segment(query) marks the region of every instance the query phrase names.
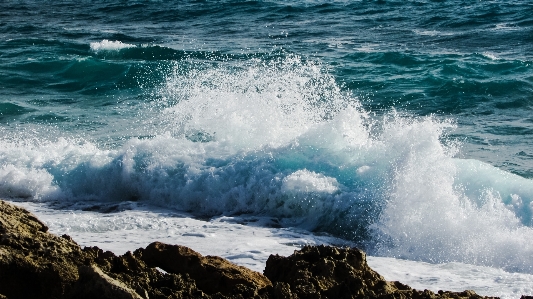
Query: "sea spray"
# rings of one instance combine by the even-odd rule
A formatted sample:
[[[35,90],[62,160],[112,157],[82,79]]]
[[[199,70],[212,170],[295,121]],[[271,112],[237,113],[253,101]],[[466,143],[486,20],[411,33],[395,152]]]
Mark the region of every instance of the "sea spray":
[[[533,236],[531,226],[531,215],[532,181],[507,173],[479,161],[454,158],[444,151],[436,135],[429,133],[437,130],[430,130],[424,139],[411,145],[411,149],[402,163],[398,165],[386,204],[380,214],[380,220],[372,225],[376,230],[378,248],[376,253],[382,255],[390,255],[401,258],[438,263],[457,261],[474,264],[505,268],[505,270],[531,273],[533,265],[524,261],[521,257],[533,254],[533,248],[528,242]],[[420,146],[421,142],[425,143],[432,140],[432,146]],[[416,132],[410,132],[410,136],[417,136]]]
[[[184,135],[194,137],[203,132],[206,138],[215,138],[220,141],[227,141],[235,148],[239,147],[250,150],[265,146],[272,147],[284,146],[306,131],[311,126],[330,118],[338,112],[349,106],[359,108],[359,102],[345,92],[337,85],[334,77],[328,73],[323,66],[312,61],[306,61],[295,55],[261,59],[253,58],[242,63],[222,63],[215,61],[210,63],[186,62],[176,63],[166,82],[155,96],[162,100],[158,103],[166,108],[162,117],[170,123],[164,130],[170,130],[174,135]],[[353,119],[363,115],[360,109],[358,115],[352,115]]]
[[[185,60],[173,63],[162,84],[148,93],[153,99],[135,106],[140,110],[123,119],[124,126],[147,133],[144,137],[126,136],[119,145],[107,147],[94,141],[72,136],[54,136],[21,143],[8,134],[2,136],[0,152],[0,192],[2,196],[77,203],[86,201],[137,201],[184,210],[203,216],[251,214],[275,217],[283,224],[331,234],[352,240],[373,254],[434,262],[459,261],[531,273],[533,266],[522,258],[531,255],[531,199],[533,195],[531,181],[505,173],[481,162],[455,158],[458,144],[446,135],[456,127],[452,121],[391,112],[383,115],[372,115],[362,108],[358,98],[347,92],[321,64],[291,55],[285,58],[263,59],[253,58],[242,62]]]

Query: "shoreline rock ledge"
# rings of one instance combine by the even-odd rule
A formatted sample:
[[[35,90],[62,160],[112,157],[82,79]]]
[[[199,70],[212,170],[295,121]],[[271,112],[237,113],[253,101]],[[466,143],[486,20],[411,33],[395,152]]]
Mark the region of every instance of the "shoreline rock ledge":
[[[100,298],[104,299],[193,298],[263,298],[289,299],[304,298],[341,298],[426,299],[449,298],[460,299],[497,298],[479,296],[474,291],[434,293],[428,290],[420,291],[398,282],[387,281],[367,265],[365,253],[358,249],[326,246],[307,246],[288,257],[271,255],[266,264],[264,274],[234,264],[222,258],[214,256],[203,256],[187,247],[156,242],[120,256],[96,247],[82,248],[67,235],[59,237],[48,232],[48,227],[26,210],[0,200],[0,299],[39,298]]]

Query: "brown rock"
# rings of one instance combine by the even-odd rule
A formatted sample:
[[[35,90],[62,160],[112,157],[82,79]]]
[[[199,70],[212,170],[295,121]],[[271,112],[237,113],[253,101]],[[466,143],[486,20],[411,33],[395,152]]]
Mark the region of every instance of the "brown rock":
[[[0,293],[11,299],[22,298],[58,298],[69,292],[73,283],[78,280],[78,267],[83,259],[81,248],[74,242],[65,238],[61,238],[47,233],[48,228],[28,211],[0,200]]]
[[[97,266],[103,274],[108,276],[111,280],[122,283],[122,286],[128,289],[128,292],[134,291],[140,298],[198,298],[202,291],[197,288],[195,282],[186,275],[175,274],[171,273],[163,273],[152,267],[148,267],[141,259],[129,252],[121,256],[116,256],[111,252],[107,251],[105,252],[96,247],[87,247],[83,249],[91,259]],[[72,295],[72,298],[79,298],[79,294],[84,294],[89,285],[94,284],[98,277],[93,275],[81,276],[80,282],[76,294]],[[84,298],[96,298],[93,296],[81,297]],[[90,274],[90,271],[85,273]],[[103,285],[108,287],[108,284]]]
[[[328,246],[307,246],[288,257],[281,257],[277,255],[271,255],[267,261],[264,273],[274,284],[274,298],[380,298],[418,298],[422,299],[445,298],[469,298],[474,299],[483,298],[472,291],[456,292],[440,292],[436,294],[428,290],[420,291],[415,290],[397,281],[389,282],[367,265],[365,253],[358,249],[348,248],[340,248]]]
[[[284,299],[323,298],[442,299],[446,298],[463,299],[478,299],[483,298],[472,291],[456,292],[440,291],[436,294],[428,290],[421,291],[415,290],[399,282],[389,282],[367,265],[364,252],[354,249],[325,246],[308,246],[288,257],[273,255],[269,258],[263,275],[215,256],[204,256],[186,247],[155,242],[145,248],[119,256],[95,247],[80,248],[67,234],[60,237],[48,233],[48,228],[31,213],[0,200],[0,299],[38,298],[79,299],[96,298],[100,299],[123,298],[131,299],[226,298],[280,298]],[[521,299],[532,299],[529,295]]]
[[[48,233],[48,228],[33,215],[25,210],[0,200],[0,295],[11,299],[26,298],[75,298],[79,299],[92,298],[220,298],[267,298],[270,281],[260,273],[233,264],[219,257],[204,257],[187,247],[153,243],[145,249],[138,249],[135,254],[129,252],[121,256],[93,247],[80,248],[67,234],[60,237]],[[154,267],[158,266],[169,273],[163,273]]]
[[[199,289],[208,294],[239,295],[249,298],[265,292],[267,287],[271,286],[271,282],[266,277],[259,273],[244,267],[236,265],[224,259],[214,256],[203,256],[189,248],[178,245],[169,245],[158,242],[154,242],[144,249],[138,249],[134,254],[138,256],[151,267],[158,267],[169,273],[182,274],[186,274],[194,280]]]
[[[105,273],[95,265],[88,266],[84,266],[80,267],[80,279],[79,284],[70,296],[73,298],[98,298],[121,299],[147,299],[147,294],[143,297],[142,297],[129,287],[122,282],[112,278]]]

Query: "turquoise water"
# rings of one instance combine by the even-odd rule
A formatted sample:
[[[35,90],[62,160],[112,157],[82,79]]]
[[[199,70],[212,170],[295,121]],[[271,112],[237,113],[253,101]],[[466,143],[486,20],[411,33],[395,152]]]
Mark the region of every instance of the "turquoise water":
[[[360,1],[346,2],[296,1],[289,3],[273,1],[101,2],[52,3],[8,1],[0,3],[0,196],[12,198],[77,204],[95,201],[137,201],[185,210],[202,216],[246,214],[273,216],[286,226],[298,226],[355,241],[373,254],[434,262],[458,261],[532,273],[533,209],[532,93],[533,85],[533,5],[526,1],[477,1]]]

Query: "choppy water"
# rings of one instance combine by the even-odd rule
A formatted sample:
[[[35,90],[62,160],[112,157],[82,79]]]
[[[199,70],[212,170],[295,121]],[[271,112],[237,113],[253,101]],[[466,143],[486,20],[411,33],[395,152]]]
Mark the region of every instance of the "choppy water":
[[[278,218],[281,224],[330,234],[353,241],[372,254],[434,263],[462,262],[533,274],[533,171],[533,119],[531,115],[533,80],[533,5],[526,1],[336,1],[295,1],[288,4],[280,1],[82,2],[43,3],[36,1],[5,1],[0,4],[0,197],[76,205],[96,201],[135,201],[188,211],[201,216],[250,214]]]

